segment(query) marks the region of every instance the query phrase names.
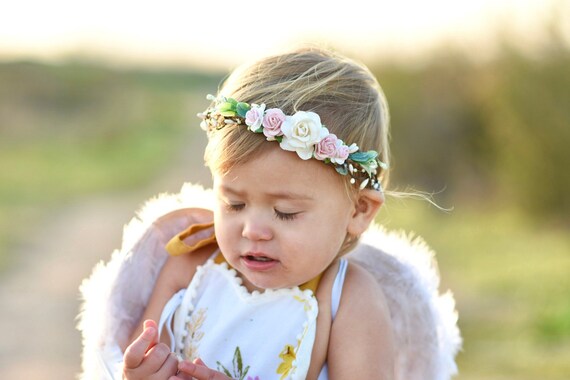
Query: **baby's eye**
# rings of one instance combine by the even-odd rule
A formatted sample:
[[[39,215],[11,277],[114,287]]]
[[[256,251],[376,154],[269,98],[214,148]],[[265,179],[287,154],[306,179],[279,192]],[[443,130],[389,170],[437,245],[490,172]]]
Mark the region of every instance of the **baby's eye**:
[[[297,216],[300,213],[298,212],[292,213],[288,213],[282,212],[276,209],[275,210],[275,215],[278,219],[288,221],[294,220]]]
[[[246,205],[241,203],[233,204],[228,203],[227,202],[226,207],[229,211],[233,211],[234,212],[242,210],[245,206]]]

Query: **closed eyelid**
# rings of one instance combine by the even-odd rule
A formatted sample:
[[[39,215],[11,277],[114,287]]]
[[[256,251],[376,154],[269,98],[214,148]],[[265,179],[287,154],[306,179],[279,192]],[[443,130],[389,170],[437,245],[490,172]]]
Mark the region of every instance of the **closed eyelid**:
[[[297,212],[291,213],[282,212],[276,209],[274,209],[275,215],[278,219],[288,221],[293,220],[298,217],[301,212]]]

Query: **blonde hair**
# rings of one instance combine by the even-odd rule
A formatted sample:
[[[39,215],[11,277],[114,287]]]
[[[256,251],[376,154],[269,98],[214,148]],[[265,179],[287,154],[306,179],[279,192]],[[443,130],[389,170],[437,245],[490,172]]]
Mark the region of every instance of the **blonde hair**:
[[[279,108],[286,114],[291,115],[298,111],[312,111],[318,113],[327,129],[348,144],[356,143],[361,151],[376,150],[379,154],[379,159],[385,163],[389,164],[389,148],[388,141],[389,115],[386,99],[374,75],[364,66],[346,58],[321,49],[312,48],[297,50],[263,59],[257,62],[239,67],[228,77],[218,94],[233,98],[241,102],[261,104],[265,102],[267,108]],[[244,128],[225,127],[211,132],[204,157],[206,164],[212,172],[227,174],[234,165],[242,164],[259,154],[272,145],[262,134],[251,133]],[[385,189],[388,182],[388,171],[380,169],[379,178]],[[322,166],[328,170],[335,170],[326,164]],[[344,176],[349,187],[349,176]]]

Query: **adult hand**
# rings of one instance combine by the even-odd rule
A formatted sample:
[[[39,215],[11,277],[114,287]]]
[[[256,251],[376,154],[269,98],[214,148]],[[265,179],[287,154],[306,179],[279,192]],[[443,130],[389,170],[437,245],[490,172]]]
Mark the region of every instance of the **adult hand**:
[[[171,353],[169,347],[163,343],[158,344],[158,329],[155,321],[151,320],[145,320],[143,332],[129,345],[125,351],[123,365],[123,378],[129,380],[141,380],[145,379],[152,380],[165,380],[177,373],[178,369],[178,361],[174,354]]]

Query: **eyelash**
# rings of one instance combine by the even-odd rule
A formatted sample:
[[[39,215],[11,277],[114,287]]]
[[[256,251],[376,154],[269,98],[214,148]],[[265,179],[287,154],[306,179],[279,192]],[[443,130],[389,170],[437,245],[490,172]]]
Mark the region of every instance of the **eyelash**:
[[[297,217],[298,213],[284,213],[274,209],[276,217],[281,220],[288,221],[294,220]]]
[[[239,211],[245,207],[245,205],[243,204],[226,204],[228,210],[234,212]]]
[[[290,221],[295,219],[297,217],[298,213],[287,213],[281,212],[275,209],[274,208],[275,213],[275,217],[280,220],[286,221]],[[245,206],[245,204],[227,204],[227,209],[232,212],[236,212],[242,210]]]

